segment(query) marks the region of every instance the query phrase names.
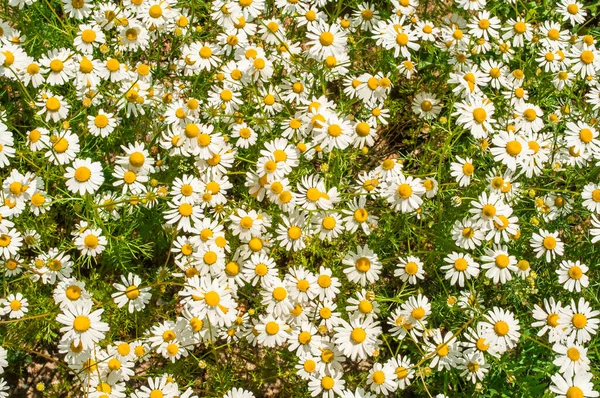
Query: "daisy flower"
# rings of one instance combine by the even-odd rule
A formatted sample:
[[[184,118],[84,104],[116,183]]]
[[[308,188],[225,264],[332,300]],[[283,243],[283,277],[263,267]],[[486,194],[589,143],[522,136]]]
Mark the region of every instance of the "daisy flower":
[[[457,156],[458,162],[453,162],[450,166],[451,172],[451,176],[455,178],[457,182],[460,187],[464,187],[470,185],[472,176],[473,176],[475,169],[472,163],[473,162],[471,158],[467,157],[463,159],[459,156]]]
[[[597,317],[600,313],[598,310],[593,310],[588,302],[582,296],[577,303],[572,298],[570,306],[562,307],[562,311],[559,315],[559,327],[564,331],[563,338],[566,342],[569,338],[573,338],[580,344],[586,343],[592,339],[592,335],[596,334],[600,321]]]
[[[488,229],[493,228],[493,223],[495,222],[502,223],[499,215],[508,213],[509,208],[503,201],[501,196],[496,193],[490,193],[484,192],[479,195],[478,199],[471,202],[472,208],[468,211],[473,214],[473,221],[478,222],[480,226]]]
[[[478,223],[475,222],[471,219],[466,217],[461,220],[456,220],[451,231],[453,240],[458,247],[468,250],[472,250],[481,245],[481,243],[485,238],[485,234]]]
[[[453,252],[445,258],[446,265],[441,266],[441,270],[446,271],[445,279],[449,280],[452,285],[458,284],[461,288],[464,287],[465,280],[469,280],[473,278],[477,278],[479,274],[479,264],[468,254],[462,254],[455,252]]]
[[[8,227],[0,226],[0,254],[4,259],[8,260],[16,256],[23,244],[23,239],[21,233],[14,228],[10,229]]]
[[[489,40],[492,38],[499,38],[499,31],[501,23],[500,19],[496,17],[491,15],[489,11],[480,11],[477,15],[473,20],[473,22],[468,24],[469,29],[469,33],[474,37],[479,38],[484,38],[485,40]]]
[[[319,375],[318,377],[310,377],[308,384],[308,389],[312,397],[320,396],[323,398],[332,398],[336,396],[339,396],[343,393],[345,382],[342,378],[342,371],[337,371],[328,375],[326,374]]]
[[[330,299],[334,299],[340,291],[339,288],[342,285],[338,278],[332,276],[332,269],[321,266],[317,275],[317,282],[319,293],[319,300]]]
[[[485,321],[481,322],[484,337],[493,345],[497,348],[500,353],[501,353],[516,346],[520,336],[519,330],[520,330],[519,322],[511,312],[497,307],[495,307],[485,315]]]
[[[313,230],[316,235],[318,232],[318,239],[330,241],[338,237],[343,231],[341,216],[337,213],[331,212],[319,212],[313,216],[312,222],[313,224]]]
[[[571,377],[574,375],[587,373],[590,369],[590,361],[587,355],[587,348],[580,344],[573,341],[568,341],[563,343],[555,343],[552,348],[553,351],[560,355],[553,361],[553,364],[559,367],[559,373],[567,377]]]
[[[70,107],[63,97],[59,95],[55,95],[48,91],[45,91],[40,94],[40,100],[35,104],[41,108],[37,113],[39,116],[45,115],[44,121],[48,122],[50,120],[57,122],[63,119],[66,119],[69,113]]]
[[[349,322],[342,320],[340,325],[334,328],[335,333],[333,338],[335,343],[343,354],[353,360],[363,360],[373,355],[380,342],[378,338],[382,331],[377,321],[370,318],[366,318],[352,317]]]
[[[3,313],[8,315],[10,319],[18,319],[23,317],[28,311],[28,300],[20,292],[15,294],[9,294],[4,302],[4,306]]]
[[[494,245],[494,247],[485,249],[485,255],[481,256],[481,262],[482,260],[481,268],[487,270],[485,277],[492,279],[493,283],[497,283],[499,282],[503,284],[512,279],[512,272],[517,272],[517,261],[515,256],[509,254],[506,246]]]
[[[596,153],[600,148],[600,141],[598,138],[598,132],[596,128],[582,121],[572,122],[568,121],[566,125],[565,137],[566,143],[572,151],[582,156]]]
[[[422,197],[425,193],[425,189],[420,178],[414,178],[410,176],[401,175],[389,182],[387,188],[382,195],[392,206],[396,210],[402,213],[407,213],[412,212],[421,206],[423,202]]]
[[[108,136],[113,132],[116,127],[118,123],[116,118],[113,113],[107,113],[100,109],[95,116],[87,116],[88,122],[87,126],[89,130],[92,135],[97,136],[104,138]]]
[[[584,23],[587,15],[587,11],[583,9],[583,4],[578,1],[568,0],[561,0],[557,5],[556,12],[562,16],[562,21],[569,21],[573,26]]]
[[[568,260],[563,260],[560,264],[560,268],[556,271],[558,275],[558,281],[566,290],[580,292],[582,287],[585,288],[589,286],[589,277],[585,274],[588,270],[588,268],[585,264],[581,264],[579,260],[575,262]]]
[[[389,359],[386,364],[389,366],[391,366],[394,371],[395,381],[398,387],[398,389],[403,390],[410,385],[412,380],[415,376],[414,365],[409,358],[399,355]]]
[[[507,166],[510,171],[515,171],[518,165],[522,163],[524,157],[528,156],[531,151],[526,141],[520,136],[511,131],[501,131],[495,135],[492,141],[493,146],[490,150],[496,162],[500,162]]]
[[[387,364],[375,363],[369,371],[369,374],[367,378],[367,384],[371,390],[377,394],[387,395],[397,389],[397,385],[395,381],[394,368]]]
[[[259,217],[258,213],[254,210],[246,211],[238,208],[234,215],[230,216],[231,225],[230,226],[230,232],[235,236],[239,235],[240,239],[248,241],[253,236],[257,236],[261,235],[264,221],[262,217]]]
[[[356,252],[349,251],[341,262],[348,267],[343,270],[349,281],[359,284],[364,287],[365,285],[374,283],[378,280],[382,265],[379,261],[377,255],[366,245],[363,247],[358,246]]]
[[[273,315],[268,315],[261,318],[261,321],[254,327],[258,333],[257,340],[258,338],[258,343],[266,347],[275,347],[280,346],[286,342],[289,339],[291,335],[286,324],[281,319],[273,317]]]
[[[558,232],[551,233],[546,230],[540,229],[538,233],[533,233],[530,242],[530,244],[535,253],[537,258],[539,258],[545,255],[546,262],[550,262],[557,256],[562,256],[564,253],[564,244],[558,236]]]
[[[456,369],[462,370],[461,377],[465,377],[469,380],[474,384],[484,379],[489,370],[490,365],[484,362],[484,357],[480,354],[476,353],[472,353],[463,355],[462,360],[458,365]]]
[[[78,304],[87,301],[91,301],[91,296],[85,289],[85,283],[78,281],[74,278],[65,278],[59,282],[53,292],[54,302],[60,306],[61,310],[68,307],[73,309]]]
[[[104,181],[103,171],[100,162],[93,162],[88,158],[84,159],[75,159],[72,164],[72,166],[67,167],[64,177],[67,179],[66,184],[68,190],[74,193],[78,193],[82,196],[88,193],[93,194],[98,190]]]
[[[493,102],[486,99],[476,98],[474,99],[470,99],[469,102],[457,102],[456,105],[457,111],[452,114],[452,116],[457,116],[456,123],[468,130],[475,139],[485,138],[490,134],[494,132],[492,125],[496,121],[493,117],[495,110]]]
[[[539,106],[528,103],[523,103],[515,105],[515,113],[517,116],[515,124],[516,129],[526,134],[531,133],[531,132],[535,133],[539,131],[544,127],[544,123],[542,117],[544,114]]]
[[[421,118],[428,120],[435,119],[441,113],[442,107],[439,100],[436,95],[428,92],[420,92],[415,95],[412,101],[412,105],[411,107],[414,113]]]
[[[561,341],[563,331],[559,326],[559,321],[560,317],[563,312],[563,308],[560,301],[556,302],[552,296],[549,300],[544,297],[543,308],[537,304],[534,304],[533,317],[536,321],[531,324],[532,327],[541,327],[537,334],[540,337],[548,333],[548,339],[551,343]]]
[[[91,301],[84,302],[71,308],[65,308],[62,313],[58,314],[56,320],[60,323],[64,325],[60,330],[63,335],[63,340],[71,340],[75,345],[82,344],[84,350],[90,350],[94,348],[97,343],[105,337],[105,332],[109,331],[109,327],[107,323],[101,321],[100,317],[105,309],[99,309],[92,312],[92,307],[93,303]]]
[[[560,372],[551,377],[552,383],[549,390],[556,394],[556,398],[562,398],[579,397],[583,398],[592,397],[598,397],[600,393],[594,390],[594,385],[591,380],[593,376],[592,373],[584,372],[570,377],[568,376],[563,376]]]
[[[74,241],[75,245],[82,255],[94,257],[100,254],[105,250],[107,243],[107,238],[102,235],[102,230],[99,228],[87,228],[83,233],[78,233]]]
[[[246,280],[253,286],[256,286],[259,281],[262,286],[268,286],[275,281],[278,274],[275,261],[266,254],[264,253],[253,253],[250,257],[250,259],[244,262],[242,271]]]
[[[118,291],[111,295],[119,309],[127,304],[129,313],[143,310],[151,298],[150,287],[140,288],[141,280],[139,276],[129,273],[127,277],[121,274],[121,284],[114,282],[113,287]]]
[[[179,392],[177,385],[177,383],[171,382],[169,381],[167,376],[164,375],[160,377],[150,377],[147,379],[148,383],[148,386],[144,385],[142,386],[134,393],[137,398],[153,398],[157,397],[168,398],[175,398]]]
[[[321,23],[317,25],[309,25],[306,36],[308,40],[309,52],[311,54],[320,60],[324,60],[327,56],[333,56],[335,57],[346,52],[346,46],[347,38],[346,33],[341,30],[336,24],[328,25],[324,23]]]
[[[416,284],[418,279],[424,279],[425,273],[423,264],[419,258],[414,256],[409,255],[405,258],[401,257],[398,258],[399,262],[396,266],[397,267],[394,272],[394,276],[399,277],[403,282],[407,282],[407,281],[411,284]]]
[[[458,364],[460,357],[460,346],[453,333],[449,331],[442,336],[442,333],[440,329],[435,329],[431,337],[432,341],[427,340],[425,350],[427,353],[427,357],[432,359],[429,365],[430,368],[440,371],[443,369],[450,369],[454,367]]]

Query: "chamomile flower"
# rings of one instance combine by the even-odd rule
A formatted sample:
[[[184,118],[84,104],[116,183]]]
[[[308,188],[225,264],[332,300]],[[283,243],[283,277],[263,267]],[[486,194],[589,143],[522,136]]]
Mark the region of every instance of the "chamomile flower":
[[[419,258],[414,256],[410,255],[406,257],[398,257],[399,262],[396,266],[396,270],[394,271],[394,275],[400,278],[403,282],[407,282],[407,281],[411,284],[416,284],[419,279],[424,279],[425,273],[423,264]]]
[[[485,315],[485,321],[482,322],[482,332],[485,337],[492,345],[496,346],[499,352],[503,352],[514,347],[517,343],[520,336],[519,330],[520,330],[519,322],[511,312],[497,307],[495,307]]]
[[[98,190],[104,181],[104,177],[101,164],[100,162],[93,162],[88,158],[86,159],[75,159],[72,164],[73,165],[66,168],[65,178],[67,179],[66,184],[68,190],[74,193],[78,193],[82,196],[87,193],[92,194]]]
[[[485,138],[490,134],[494,132],[492,125],[495,121],[493,117],[495,110],[493,103],[486,99],[475,98],[466,102],[457,102],[456,104],[457,112],[453,113],[453,116],[458,116],[456,123],[462,126],[469,131],[475,139]]]
[[[29,307],[28,299],[23,296],[19,291],[18,293],[14,294],[9,294],[4,302],[4,307],[3,311],[5,315],[6,313],[10,319],[18,319],[23,317],[28,311],[28,305]]]
[[[446,271],[445,279],[449,280],[452,285],[458,284],[461,288],[464,287],[465,281],[473,278],[477,278],[479,274],[479,264],[468,254],[462,254],[455,252],[453,252],[445,258],[446,264],[441,266],[441,270]]]
[[[468,250],[472,250],[476,247],[480,246],[482,241],[485,239],[485,234],[480,225],[469,218],[464,218],[461,220],[456,220],[452,228],[452,237],[458,247]]]
[[[333,276],[331,269],[321,266],[318,273],[316,274],[320,300],[328,299],[330,300],[335,298],[340,291],[339,287],[342,285],[338,278]]]
[[[63,119],[66,119],[69,113],[70,107],[63,97],[60,95],[55,95],[49,91],[45,91],[40,94],[39,101],[35,104],[41,109],[36,113],[41,116],[45,114],[44,119],[47,122],[51,120],[57,122]]]
[[[394,369],[391,365],[378,363],[375,363],[369,371],[369,374],[367,380],[367,385],[369,386],[370,390],[378,394],[388,395],[390,393],[395,391],[397,387],[395,380]]]
[[[246,280],[254,286],[255,286],[259,283],[263,286],[267,286],[273,283],[277,277],[276,262],[265,253],[253,253],[250,257],[250,259],[244,262],[242,271]]]
[[[546,262],[550,262],[557,256],[562,256],[564,253],[564,244],[558,236],[558,232],[551,233],[541,228],[538,233],[533,233],[530,242],[530,244],[535,253],[537,258],[545,256]]]
[[[17,253],[23,244],[23,240],[22,236],[20,232],[14,228],[9,229],[9,228],[0,225],[0,254],[4,259],[8,260],[13,257],[17,255]]]
[[[556,271],[558,275],[558,281],[565,289],[571,292],[575,291],[580,292],[582,288],[586,288],[589,284],[589,277],[585,274],[588,270],[588,268],[585,264],[581,264],[579,260],[575,262],[568,260],[563,260],[560,264],[560,268]]]
[[[435,94],[427,92],[420,92],[415,95],[412,101],[412,105],[411,107],[414,113],[421,118],[429,121],[438,117],[443,107],[440,105],[440,101]]]
[[[591,397],[598,397],[600,393],[594,390],[594,385],[591,380],[593,376],[592,373],[584,372],[571,376],[564,376],[560,372],[551,377],[552,383],[549,390],[556,394],[556,398],[561,398],[580,397],[584,398]]]
[[[493,283],[497,283],[499,282],[503,284],[512,279],[512,272],[517,272],[517,261],[515,256],[509,254],[506,246],[496,245],[492,248],[485,249],[485,255],[481,256],[481,262],[482,260],[481,268],[487,270],[485,276],[492,279]]]
[[[75,245],[82,255],[94,257],[102,253],[105,249],[108,241],[106,237],[102,235],[102,230],[99,228],[87,228],[82,233],[78,233],[74,241]]]
[[[559,355],[553,362],[553,364],[560,367],[559,372],[567,377],[571,377],[574,375],[587,373],[590,368],[590,361],[587,355],[587,348],[577,342],[571,341],[567,341],[563,343],[555,343],[551,349]]]
[[[358,246],[356,252],[349,251],[341,262],[348,267],[343,270],[349,281],[359,284],[364,287],[365,285],[375,283],[379,278],[379,276],[382,266],[378,259],[377,255],[365,245],[364,247]]]
[[[383,195],[387,202],[391,203],[393,208],[400,211],[402,213],[409,213],[414,211],[422,205],[423,201],[421,197],[425,194],[425,189],[420,178],[414,178],[411,176],[405,176],[401,174],[400,176],[390,181]]]
[[[481,354],[475,353],[463,355],[462,361],[458,364],[457,368],[463,372],[459,375],[462,377],[465,377],[469,380],[474,384],[484,379],[486,374],[489,372],[490,365],[484,362],[484,358]]]
[[[598,310],[593,310],[589,303],[582,296],[577,303],[573,298],[570,305],[562,308],[558,322],[560,328],[564,331],[562,336],[565,341],[571,338],[575,339],[579,343],[584,344],[592,339],[592,335],[596,334],[600,321],[597,317],[600,313]]]
[[[428,366],[433,369],[437,368],[437,370],[450,369],[458,364],[460,356],[460,345],[453,333],[448,331],[443,336],[440,329],[435,329],[431,337],[432,341],[427,341],[426,353],[427,351],[428,357],[433,358]]]
[[[584,23],[586,18],[587,12],[583,7],[583,4],[576,0],[561,0],[558,4],[556,8],[556,12],[561,15],[563,21],[569,21],[573,26]]]
[[[552,296],[549,300],[545,298],[543,303],[544,307],[543,308],[537,304],[534,304],[533,317],[536,321],[531,324],[532,327],[541,327],[537,334],[538,336],[542,336],[548,333],[548,340],[551,342],[556,342],[560,340],[562,335],[562,329],[559,328],[559,320],[563,310],[562,305],[560,301],[556,302]]]
[[[342,371],[337,371],[329,374],[316,375],[316,377],[310,377],[308,384],[308,389],[312,397],[320,396],[323,398],[332,398],[343,393],[345,382],[342,378]]]
[[[129,313],[143,310],[148,302],[150,301],[151,296],[149,287],[140,287],[141,283],[141,279],[139,276],[129,273],[127,277],[121,275],[121,283],[114,283],[113,286],[117,291],[111,295],[118,307],[120,308],[127,305]]]
[[[258,338],[258,343],[266,347],[275,347],[280,346],[286,342],[291,336],[288,325],[285,324],[281,319],[273,317],[271,314],[261,318],[261,320],[255,327],[258,333],[257,340]]]
[[[98,309],[92,312],[92,307],[93,303],[91,302],[84,302],[71,308],[65,308],[62,313],[58,314],[56,320],[60,323],[64,325],[60,330],[63,335],[63,340],[70,340],[76,345],[81,343],[84,349],[89,350],[93,349],[96,344],[105,337],[105,332],[109,332],[109,327],[107,323],[101,321],[100,317],[105,309]]]
[[[455,177],[456,180],[459,186],[462,187],[470,185],[472,176],[474,175],[475,169],[472,159],[468,157],[462,158],[458,155],[457,157],[458,162],[453,162],[450,166],[451,172],[451,176]]]
[[[306,36],[308,40],[309,52],[318,59],[323,60],[329,56],[336,56],[346,51],[346,46],[347,38],[346,33],[341,30],[336,24],[328,25],[324,23],[321,23],[317,25],[309,25]]]
[[[381,328],[376,320],[368,318],[352,317],[349,323],[343,320],[340,325],[335,328],[334,341],[344,355],[354,360],[358,359],[363,360],[373,355],[374,351],[380,343],[378,337],[381,333]]]

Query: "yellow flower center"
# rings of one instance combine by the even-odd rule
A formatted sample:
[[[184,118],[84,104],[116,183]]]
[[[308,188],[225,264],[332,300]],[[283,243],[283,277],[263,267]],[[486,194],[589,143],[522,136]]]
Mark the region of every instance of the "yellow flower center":
[[[584,398],[584,394],[581,388],[580,388],[576,386],[572,386],[570,387],[569,387],[566,393],[566,398]]]
[[[374,384],[379,385],[385,382],[385,375],[383,371],[379,370],[372,373],[372,380]]]
[[[85,166],[83,166],[76,169],[74,176],[77,181],[82,183],[88,181],[91,177],[91,172],[89,168]]]
[[[45,105],[48,111],[52,112],[56,112],[60,109],[61,105],[59,100],[55,97],[51,97],[47,99]]]
[[[535,109],[529,108],[523,112],[523,116],[527,121],[531,122],[535,120],[536,120],[537,116]]]
[[[472,113],[473,119],[479,124],[483,123],[486,119],[487,117],[487,113],[484,108],[477,108],[472,111]]]
[[[265,329],[266,333],[270,335],[274,335],[278,333],[279,331],[279,325],[275,322],[271,321],[266,324]]]
[[[586,144],[591,142],[594,139],[593,134],[591,130],[587,128],[583,128],[579,133],[579,137],[582,142]]]
[[[581,329],[585,327],[587,324],[587,319],[585,315],[578,313],[572,317],[572,323],[577,329]]]
[[[351,333],[351,338],[355,343],[359,344],[365,341],[367,337],[367,335],[364,329],[359,327],[358,328],[354,328]]]
[[[500,336],[504,336],[508,334],[509,330],[509,326],[506,322],[501,320],[495,323],[494,328],[495,333]]]
[[[414,275],[418,273],[419,267],[416,263],[411,261],[412,262],[408,262],[405,267],[405,272],[409,275]]]
[[[454,263],[454,267],[457,271],[461,272],[466,270],[468,267],[468,262],[463,258],[458,258]]]
[[[73,326],[74,330],[80,333],[86,332],[91,327],[91,323],[90,319],[86,316],[82,315],[80,315],[75,318],[73,322]]]
[[[412,187],[408,184],[404,183],[398,186],[397,191],[399,197],[403,199],[407,199],[412,195],[413,191]]]
[[[330,32],[326,31],[321,34],[319,38],[320,44],[323,46],[329,46],[333,44],[334,40],[334,35]]]
[[[93,249],[97,247],[99,243],[98,237],[92,234],[88,234],[84,239],[84,245],[88,248]]]
[[[512,156],[516,156],[521,153],[522,149],[522,145],[518,140],[514,140],[507,143],[505,148],[507,153]]]
[[[504,254],[498,254],[495,259],[495,263],[498,268],[507,268],[510,263],[510,257]]]
[[[548,250],[552,250],[556,247],[557,243],[557,242],[555,238],[551,236],[548,236],[544,238],[542,243],[543,243],[544,248],[545,248]]]

